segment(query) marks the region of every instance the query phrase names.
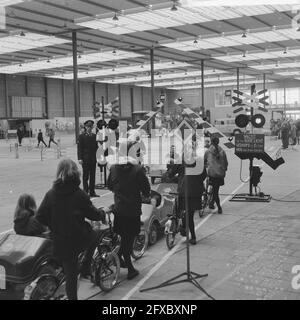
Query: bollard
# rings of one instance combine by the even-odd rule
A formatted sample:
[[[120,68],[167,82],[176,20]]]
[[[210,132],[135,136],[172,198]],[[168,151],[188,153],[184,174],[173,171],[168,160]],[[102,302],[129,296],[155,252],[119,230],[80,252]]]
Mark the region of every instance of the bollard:
[[[57,159],[60,159],[61,155],[61,144],[60,137],[57,141]]]
[[[19,154],[18,143],[15,143],[15,158],[18,159],[19,158]]]
[[[41,161],[43,161],[43,150],[44,146],[42,144],[40,148],[41,154]]]

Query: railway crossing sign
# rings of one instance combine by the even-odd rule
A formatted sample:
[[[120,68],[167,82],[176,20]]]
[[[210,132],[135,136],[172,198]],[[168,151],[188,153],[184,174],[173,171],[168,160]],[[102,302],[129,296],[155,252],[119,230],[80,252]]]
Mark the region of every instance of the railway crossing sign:
[[[240,107],[232,112],[237,113],[244,110],[246,106],[247,107],[252,108],[255,110],[259,110],[264,112],[268,112],[268,110],[264,107],[269,106],[269,104],[266,100],[270,97],[269,96],[265,96],[261,97],[263,95],[267,92],[267,89],[265,89],[258,92],[259,93],[254,92],[253,94],[248,94],[238,90],[236,90],[232,91],[238,95],[238,97],[234,96],[231,98],[235,101],[232,105],[232,107],[236,107],[238,106]]]

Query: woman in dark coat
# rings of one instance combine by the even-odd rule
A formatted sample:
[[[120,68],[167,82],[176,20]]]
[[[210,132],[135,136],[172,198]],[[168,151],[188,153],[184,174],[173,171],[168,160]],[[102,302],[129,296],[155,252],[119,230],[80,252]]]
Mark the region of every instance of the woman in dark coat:
[[[207,167],[207,172],[209,177],[209,181],[212,186],[212,194],[213,194],[211,202],[209,205],[209,209],[214,209],[214,202],[217,206],[219,215],[223,212],[220,201],[219,192],[220,187],[225,184],[225,178],[228,167],[228,162],[227,157],[225,152],[219,145],[219,138],[216,136],[211,136],[211,144],[209,148],[205,153],[204,158],[205,164]]]
[[[98,240],[99,236],[85,220],[85,218],[95,221],[105,220],[105,211],[94,207],[88,196],[84,191],[80,189],[80,175],[76,163],[69,159],[64,159],[59,163],[57,171],[56,179],[51,190],[47,192],[38,210],[36,218],[41,223],[49,227],[53,241],[54,254],[62,263],[66,277],[66,292],[69,300],[77,300],[77,285],[78,269],[77,271],[79,253],[88,249],[82,272],[87,274],[89,268],[91,259]]]
[[[141,210],[142,202],[141,193],[145,198],[150,198],[150,185],[142,166],[138,165],[136,160],[126,156],[124,156],[119,158],[119,162],[111,167],[107,183],[108,187],[114,194],[115,211],[114,224],[114,231],[121,236],[121,247],[119,253],[121,264],[121,266],[129,268],[127,278],[132,279],[140,273],[133,267],[130,255],[132,250],[135,237],[140,233],[141,217],[142,212]],[[123,256],[125,261],[123,261],[122,256]]]

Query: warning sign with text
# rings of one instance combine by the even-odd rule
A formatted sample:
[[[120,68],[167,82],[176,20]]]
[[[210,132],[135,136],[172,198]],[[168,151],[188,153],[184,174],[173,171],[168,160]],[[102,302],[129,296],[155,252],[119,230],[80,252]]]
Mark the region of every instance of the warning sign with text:
[[[265,136],[262,134],[239,134],[235,136],[235,153],[243,154],[256,153],[264,153],[265,151]]]

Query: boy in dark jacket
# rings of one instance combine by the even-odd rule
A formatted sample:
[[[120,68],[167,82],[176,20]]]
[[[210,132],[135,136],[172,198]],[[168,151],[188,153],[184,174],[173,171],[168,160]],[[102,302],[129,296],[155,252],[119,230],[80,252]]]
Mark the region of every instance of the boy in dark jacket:
[[[41,142],[45,145],[46,148],[47,146],[47,145],[44,140],[43,138],[43,134],[41,130],[40,128],[37,136],[38,142],[37,146],[38,148]]]
[[[121,259],[121,266],[129,268],[127,278],[132,279],[140,273],[133,267],[130,255],[132,250],[135,237],[140,233],[140,229],[141,221],[140,217],[142,213],[141,208],[142,204],[141,193],[145,198],[150,198],[150,185],[148,179],[142,166],[138,165],[136,161],[130,161],[130,157],[119,158],[119,164],[113,165],[110,170],[107,184],[109,189],[114,193],[115,212],[114,227],[115,232],[121,236],[121,246],[119,254]],[[122,260],[122,254],[123,256],[125,261]]]

